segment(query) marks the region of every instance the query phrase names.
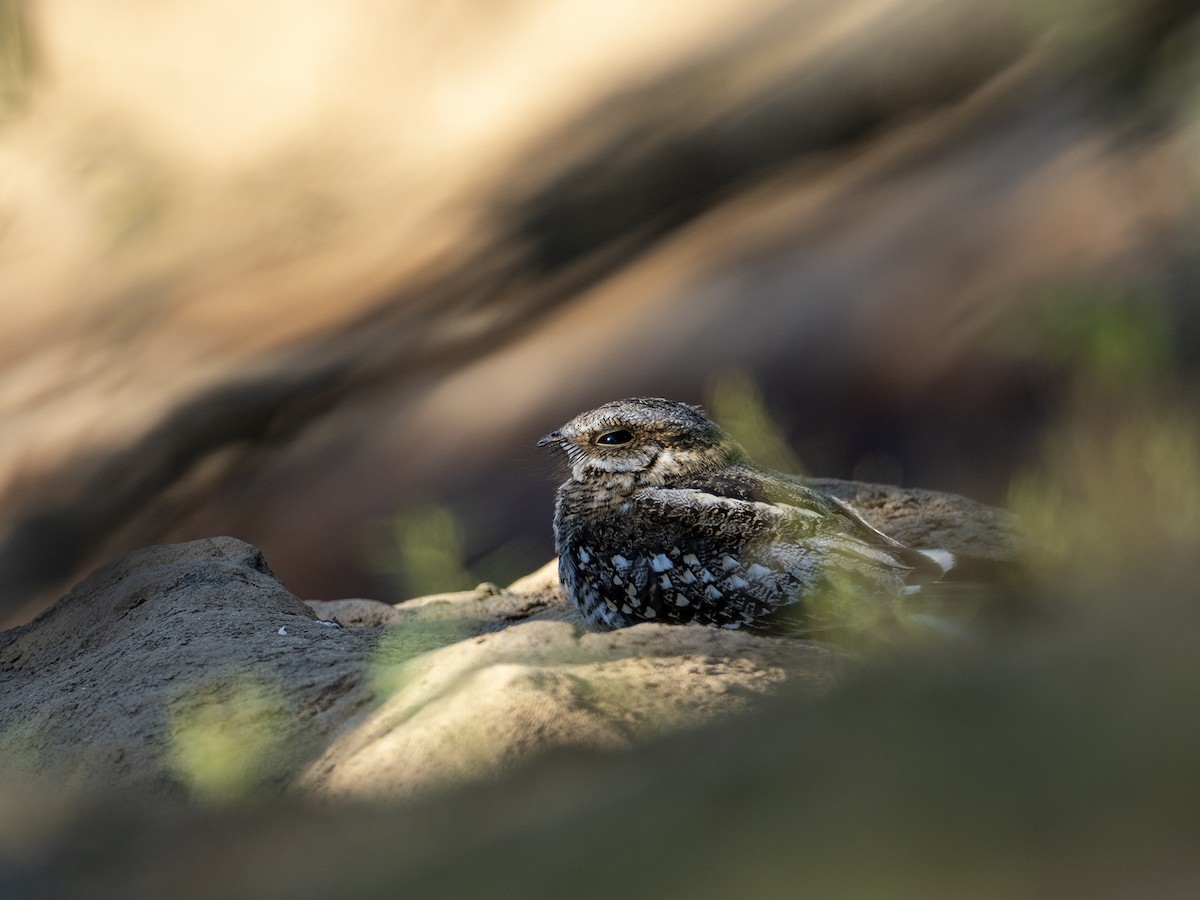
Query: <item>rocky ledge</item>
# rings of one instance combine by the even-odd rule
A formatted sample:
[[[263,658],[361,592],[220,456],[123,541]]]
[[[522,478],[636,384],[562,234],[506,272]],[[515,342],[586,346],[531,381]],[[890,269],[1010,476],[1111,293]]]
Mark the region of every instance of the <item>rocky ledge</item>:
[[[611,634],[584,633],[572,620],[548,571],[514,584],[387,605],[361,599],[306,605],[280,586],[255,548],[228,537],[140,551],[99,570],[36,621],[0,636],[0,896],[40,898],[343,897],[780,897],[1192,896],[1196,893],[1200,732],[1193,710],[1200,691],[1194,557],[1105,586],[1019,585],[1033,612],[963,640],[898,642],[866,657],[799,640],[648,624]],[[957,498],[849,485],[874,520],[909,538],[945,536],[944,547],[987,560],[1011,554],[1007,517]]]
[[[844,652],[815,642],[689,627],[646,624],[613,633],[587,633],[561,596],[552,564],[503,590],[492,585],[390,605],[362,599],[304,603],[281,586],[256,547],[220,536],[185,544],[145,548],[100,568],[35,621],[0,635],[0,751],[21,776],[69,784],[86,793],[130,792],[151,797],[219,796],[285,790],[320,796],[400,796],[491,775],[553,747],[622,748],[671,731],[736,713],[786,684],[804,691],[823,691],[847,664]],[[822,482],[821,487],[859,503],[873,523],[905,540],[998,561],[1012,557],[1012,523],[1004,513],[949,495],[843,482]]]

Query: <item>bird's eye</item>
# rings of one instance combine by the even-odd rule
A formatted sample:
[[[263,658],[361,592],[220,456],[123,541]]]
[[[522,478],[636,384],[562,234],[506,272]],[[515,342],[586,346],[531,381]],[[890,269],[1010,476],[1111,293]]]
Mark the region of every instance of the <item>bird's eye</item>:
[[[610,446],[627,444],[633,440],[633,436],[631,432],[625,429],[616,429],[603,433],[596,438],[596,443]]]

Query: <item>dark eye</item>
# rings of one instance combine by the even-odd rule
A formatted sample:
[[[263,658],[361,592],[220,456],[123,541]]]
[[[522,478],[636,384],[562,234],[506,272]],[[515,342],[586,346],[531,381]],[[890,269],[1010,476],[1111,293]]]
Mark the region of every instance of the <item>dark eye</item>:
[[[628,443],[633,440],[633,436],[630,431],[623,429],[616,429],[603,433],[596,438],[596,443],[604,445],[620,445]]]

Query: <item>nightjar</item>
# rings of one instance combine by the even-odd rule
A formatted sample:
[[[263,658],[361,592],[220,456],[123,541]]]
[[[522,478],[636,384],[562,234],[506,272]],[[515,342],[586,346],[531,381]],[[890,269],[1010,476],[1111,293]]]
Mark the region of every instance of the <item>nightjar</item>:
[[[740,445],[705,416],[700,407],[658,398],[636,398],[609,403],[581,414],[537,442],[564,452],[571,474],[557,491],[554,528],[561,580],[567,594],[591,625],[606,631],[646,621],[702,624],[759,631],[789,630],[813,635],[868,626],[893,617],[904,594],[941,577],[954,561],[948,552],[914,550],[874,529],[849,504],[805,486],[799,479],[753,465]]]

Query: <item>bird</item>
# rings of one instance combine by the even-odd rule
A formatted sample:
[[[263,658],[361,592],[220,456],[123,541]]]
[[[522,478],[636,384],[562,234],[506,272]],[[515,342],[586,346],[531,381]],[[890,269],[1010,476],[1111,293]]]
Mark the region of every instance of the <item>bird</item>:
[[[589,625],[603,632],[642,623],[697,624],[762,633],[787,632],[819,637],[896,621],[905,596],[942,577],[954,564],[953,555],[941,549],[914,549],[874,528],[848,503],[809,487],[800,478],[755,465],[740,444],[711,420],[699,406],[661,398],[638,397],[611,402],[582,413],[540,439],[536,446],[561,451],[570,473],[556,492],[553,526],[561,582],[568,597]]]

